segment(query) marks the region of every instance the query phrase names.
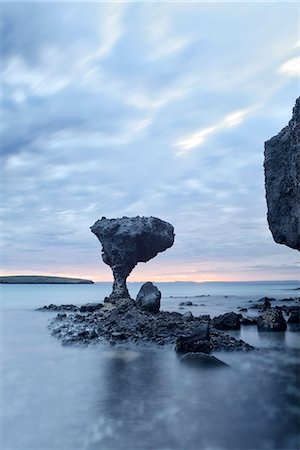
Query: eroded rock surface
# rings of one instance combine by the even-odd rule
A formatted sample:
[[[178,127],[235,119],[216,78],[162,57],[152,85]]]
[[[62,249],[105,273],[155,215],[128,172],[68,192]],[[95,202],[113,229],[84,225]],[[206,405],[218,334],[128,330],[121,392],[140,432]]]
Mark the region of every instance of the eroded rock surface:
[[[159,311],[160,307],[161,293],[156,286],[155,286],[150,282],[146,282],[148,283],[143,284],[136,298],[136,303],[138,307],[144,310],[156,313],[157,312]]]
[[[265,161],[264,159],[266,196],[268,211],[267,215],[269,227],[272,233],[275,242],[286,245],[294,249],[300,250],[300,97],[299,97],[293,110],[293,115],[288,125],[277,135],[265,142]]]
[[[258,330],[261,331],[285,331],[287,327],[286,322],[284,318],[280,308],[276,307],[275,308],[267,309],[264,313],[263,315],[258,317],[257,322]]]
[[[107,303],[100,309],[93,312],[81,313],[74,313],[62,316],[56,316],[51,321],[49,327],[53,335],[61,340],[64,345],[73,344],[85,345],[98,342],[108,342],[115,344],[133,343],[146,345],[152,343],[163,345],[175,344],[180,337],[186,337],[186,344],[195,344],[195,347],[187,347],[183,350],[188,352],[192,348],[196,349],[198,343],[197,351],[203,351],[204,347],[200,345],[200,341],[210,346],[206,351],[214,351],[218,350],[233,351],[239,350],[246,351],[253,349],[250,345],[244,342],[215,329],[210,322],[209,316],[200,316],[186,319],[181,313],[161,311],[154,313],[143,310],[137,307],[134,300],[126,298],[113,303]]]
[[[102,245],[102,258],[104,262],[111,267],[114,276],[113,289],[112,293],[110,297],[116,299],[125,298],[129,298],[129,295],[126,284],[126,280],[133,269],[139,262],[146,262],[153,258],[160,252],[162,252],[173,245],[174,241],[174,229],[172,225],[158,218],[152,217],[126,217],[115,219],[109,219],[103,218],[99,220],[91,227],[91,231],[97,236]]]

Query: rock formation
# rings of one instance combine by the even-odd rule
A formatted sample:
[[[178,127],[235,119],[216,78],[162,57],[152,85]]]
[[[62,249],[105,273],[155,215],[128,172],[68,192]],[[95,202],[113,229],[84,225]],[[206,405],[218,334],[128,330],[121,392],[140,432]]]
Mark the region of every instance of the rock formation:
[[[97,237],[102,245],[102,258],[105,263],[111,267],[114,279],[111,299],[128,298],[129,296],[126,284],[126,280],[129,275],[138,262],[146,262],[153,258],[160,252],[162,252],[173,245],[174,241],[174,229],[172,225],[155,217],[126,217],[115,219],[107,219],[104,217],[96,222],[90,229]]]
[[[148,283],[143,284],[136,298],[136,304],[139,308],[144,310],[147,311],[156,313],[159,311],[160,307],[161,293],[156,286],[155,286],[150,282],[146,282]]]
[[[266,195],[268,211],[268,223],[274,239],[276,243],[284,244],[294,249],[300,250],[300,97],[299,97],[293,110],[293,115],[288,125],[277,135],[265,142],[265,158],[264,162]]]
[[[267,309],[269,310],[265,311],[263,315],[258,317],[257,324],[259,332],[260,331],[285,331],[287,327],[286,322],[281,311],[278,307],[274,307],[276,308]]]

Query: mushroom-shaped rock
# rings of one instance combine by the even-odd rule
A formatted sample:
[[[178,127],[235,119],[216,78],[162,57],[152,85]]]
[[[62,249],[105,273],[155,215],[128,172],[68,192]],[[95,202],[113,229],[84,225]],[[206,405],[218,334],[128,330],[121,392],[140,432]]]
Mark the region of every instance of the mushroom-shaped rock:
[[[136,303],[139,308],[150,312],[154,312],[155,313],[159,311],[160,307],[160,305],[161,293],[156,286],[155,286],[150,282],[146,282],[148,283],[143,284],[136,298]]]
[[[111,267],[114,279],[113,286],[113,290],[110,297],[115,299],[130,297],[126,285],[126,279],[138,262],[146,262],[153,258],[160,252],[162,252],[173,245],[174,241],[174,229],[172,225],[158,218],[152,217],[126,217],[114,219],[107,219],[104,217],[96,222],[90,229],[97,237],[102,245],[102,258],[105,263]]]
[[[267,217],[269,226],[275,242],[286,245],[294,249],[300,250],[300,97],[299,97],[293,110],[293,115],[288,125],[278,134],[265,143],[264,162],[266,196],[268,211]]]

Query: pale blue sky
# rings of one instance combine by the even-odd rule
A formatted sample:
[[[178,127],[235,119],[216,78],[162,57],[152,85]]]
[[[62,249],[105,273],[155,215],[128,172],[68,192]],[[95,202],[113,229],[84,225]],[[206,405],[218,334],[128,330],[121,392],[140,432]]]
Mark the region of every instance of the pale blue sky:
[[[299,90],[300,19],[298,3],[281,2],[187,3],[1,3],[1,104],[3,252],[3,274],[64,274],[110,280],[110,269],[101,262],[99,244],[88,228],[99,218],[144,215],[153,215],[173,223],[177,239],[173,247],[150,262],[135,269],[132,279],[181,280],[203,280],[294,279],[299,278],[299,258],[297,252],[274,243],[267,226],[263,171],[263,142],[276,134],[287,124]]]

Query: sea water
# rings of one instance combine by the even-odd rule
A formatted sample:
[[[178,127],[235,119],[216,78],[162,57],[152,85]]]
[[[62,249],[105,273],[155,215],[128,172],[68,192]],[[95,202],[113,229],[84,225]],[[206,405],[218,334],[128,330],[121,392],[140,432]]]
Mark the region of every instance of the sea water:
[[[111,291],[111,283],[99,283],[92,285],[1,285],[1,353],[0,357],[1,371],[0,443],[3,450],[188,450],[235,450],[299,449],[300,407],[300,346],[299,333],[288,330],[284,333],[258,333],[254,325],[230,333],[260,349],[252,352],[214,353],[218,357],[228,363],[230,368],[206,370],[187,367],[181,364],[172,348],[143,348],[129,345],[121,349],[105,344],[86,347],[64,347],[47,331],[47,322],[54,313],[38,312],[35,308],[51,303],[68,303],[79,304],[100,301]],[[162,309],[183,312],[191,310],[194,315],[203,314],[215,315],[234,310],[239,306],[249,306],[263,295],[279,299],[299,296],[299,283],[278,283],[156,283],[162,292]],[[134,298],[142,283],[129,283],[130,293]],[[179,302],[190,300],[196,305],[180,309]],[[247,315],[255,314],[255,310],[248,309]]]

